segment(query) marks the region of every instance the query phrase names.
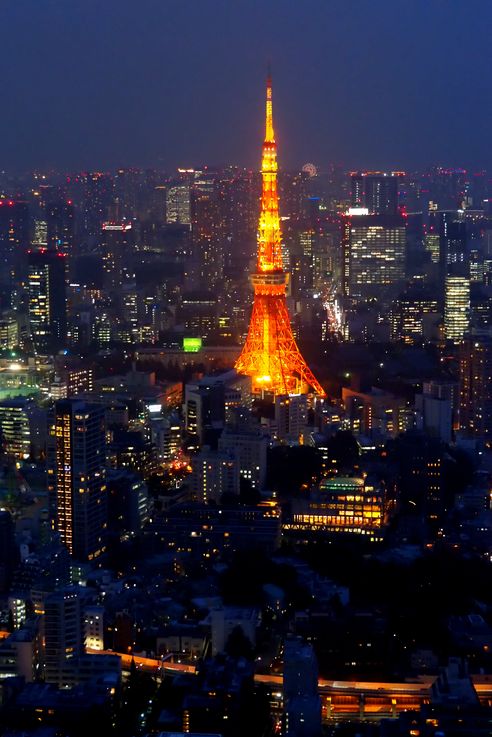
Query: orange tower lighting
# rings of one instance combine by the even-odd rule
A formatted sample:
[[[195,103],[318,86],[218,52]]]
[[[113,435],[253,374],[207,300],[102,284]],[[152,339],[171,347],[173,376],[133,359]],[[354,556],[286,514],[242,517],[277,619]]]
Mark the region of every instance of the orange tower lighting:
[[[266,112],[266,129],[262,152],[262,187],[261,210],[259,221],[257,267],[251,278],[254,291],[254,300],[248,334],[242,351],[235,365],[239,373],[251,376],[253,391],[257,393],[275,395],[313,392],[322,397],[327,395],[309,368],[296,343],[292,330],[286,300],[286,287],[288,276],[283,270],[282,261],[279,204],[277,189],[277,150],[273,125],[271,77],[267,81]]]

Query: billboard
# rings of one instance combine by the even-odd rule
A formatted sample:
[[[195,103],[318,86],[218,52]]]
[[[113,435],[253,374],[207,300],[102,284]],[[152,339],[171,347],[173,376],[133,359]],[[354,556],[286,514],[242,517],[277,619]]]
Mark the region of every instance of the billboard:
[[[195,353],[200,351],[202,347],[202,338],[190,338],[192,337],[186,338],[186,336],[183,340],[183,351],[187,353]]]

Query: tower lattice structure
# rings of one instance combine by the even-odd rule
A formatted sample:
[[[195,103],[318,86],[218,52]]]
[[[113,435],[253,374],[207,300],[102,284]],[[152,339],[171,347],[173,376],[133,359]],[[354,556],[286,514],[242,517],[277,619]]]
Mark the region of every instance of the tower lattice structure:
[[[251,376],[253,392],[276,395],[313,392],[323,397],[325,392],[309,368],[298,347],[293,334],[286,299],[286,290],[288,274],[284,272],[282,262],[279,204],[277,188],[277,149],[273,125],[271,79],[268,77],[266,103],[266,129],[262,152],[262,187],[261,210],[259,221],[257,267],[251,278],[254,291],[254,299],[248,334],[242,351],[234,367],[239,373]]]

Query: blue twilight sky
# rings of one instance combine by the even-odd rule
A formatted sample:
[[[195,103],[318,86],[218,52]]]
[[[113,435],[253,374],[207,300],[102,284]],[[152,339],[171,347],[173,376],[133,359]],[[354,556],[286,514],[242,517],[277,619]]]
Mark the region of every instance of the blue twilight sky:
[[[310,160],[323,167],[334,161],[348,167],[418,167],[436,163],[451,166],[492,167],[492,0],[0,0],[0,169],[19,171],[43,166],[68,170],[136,165],[170,168],[180,165],[235,163],[254,167],[258,165],[263,110],[264,78],[268,58],[272,62],[276,124],[281,166],[297,167]]]

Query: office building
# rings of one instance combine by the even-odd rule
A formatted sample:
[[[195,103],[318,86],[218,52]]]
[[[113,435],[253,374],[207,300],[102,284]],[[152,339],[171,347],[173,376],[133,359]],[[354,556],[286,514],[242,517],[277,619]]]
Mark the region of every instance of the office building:
[[[29,327],[34,349],[37,353],[43,353],[56,352],[65,347],[67,335],[66,273],[66,257],[60,252],[54,252],[43,249],[39,251],[29,251],[28,256],[28,293]]]
[[[246,428],[226,428],[220,437],[218,445],[219,450],[233,456],[238,460],[240,477],[251,483],[251,488],[260,490],[264,488],[266,477],[268,438],[258,431]]]
[[[192,221],[190,184],[179,184],[169,187],[166,196],[166,223],[177,223],[187,225],[191,225]]]
[[[11,351],[19,345],[19,326],[16,317],[12,314],[4,314],[0,319],[0,351],[9,350]]]
[[[426,251],[430,254],[430,259],[432,264],[439,264],[440,262],[441,245],[440,242],[440,235],[434,232],[430,232],[425,235],[424,240],[424,247]]]
[[[97,605],[86,605],[83,609],[83,634],[85,647],[90,650],[100,651],[104,649],[104,607]]]
[[[286,529],[297,530],[306,532],[341,533],[359,534],[379,538],[385,517],[383,488],[364,478],[338,476],[321,481],[318,491],[312,492],[309,499],[296,500],[293,507],[292,524],[287,524]]]
[[[205,445],[197,455],[193,457],[192,462],[191,488],[193,497],[200,502],[219,501],[224,494],[235,496],[239,495],[239,463],[233,452],[215,451]]]
[[[275,397],[275,434],[277,439],[282,442],[299,443],[301,436],[305,429],[307,422],[307,396],[304,394],[294,394],[290,395],[280,395]]]
[[[207,557],[229,551],[260,549],[270,553],[280,547],[280,515],[278,507],[268,504],[253,507],[239,506],[222,506],[195,502],[175,504],[164,510],[162,515],[154,516],[148,528],[149,534],[154,534],[163,546],[175,552],[191,550]]]
[[[205,339],[214,334],[218,327],[218,299],[216,295],[206,292],[191,292],[183,295],[179,312],[179,321],[182,323],[185,336]]]
[[[107,474],[108,512],[108,527],[111,532],[119,536],[123,536],[129,533],[137,533],[149,518],[149,501],[147,485],[141,477],[125,469],[108,469]]]
[[[492,338],[488,335],[468,335],[460,348],[460,392],[459,425],[461,431],[470,436],[487,439],[492,435]]]
[[[0,402],[0,425],[1,439],[4,452],[10,459],[23,460],[29,458],[31,451],[31,419],[34,407],[32,400],[24,397],[19,397],[14,399],[6,400]]]
[[[396,215],[398,211],[398,189],[403,173],[399,172],[389,173],[367,171],[369,172],[355,172],[351,174],[351,208],[366,208],[371,215]]]
[[[74,235],[74,209],[72,201],[60,201],[51,203],[46,206],[45,218],[46,226],[46,238],[48,250],[61,252],[68,257],[73,257]]]
[[[65,685],[64,678],[64,672],[67,668],[67,661],[77,659],[84,651],[84,639],[82,615],[82,596],[78,589],[68,588],[51,594],[45,599],[44,622],[44,678],[47,683],[56,683],[61,686]]]
[[[180,419],[176,416],[172,416],[169,418],[164,418],[160,417],[151,419],[151,425],[152,441],[157,450],[157,454],[159,459],[167,463],[171,462],[179,453],[181,448],[182,436],[182,428]]]
[[[444,329],[444,335],[445,339],[457,343],[462,341],[469,328],[470,312],[470,281],[467,277],[452,275],[447,275],[445,279]]]
[[[105,536],[107,524],[107,496],[105,472],[106,457],[104,407],[70,399],[57,401],[50,413],[47,456],[48,489],[53,516],[54,528],[73,557],[79,560],[91,560],[105,551]]]
[[[345,295],[355,302],[373,299],[384,302],[396,296],[405,279],[406,233],[405,218],[399,215],[368,215],[366,210],[350,212],[344,216],[342,239],[343,263],[343,290]]]
[[[185,389],[184,413],[185,417],[185,433],[198,444],[211,441],[213,437],[218,435],[223,428],[225,419],[225,387],[223,383],[205,379],[195,384],[186,384]]]
[[[105,222],[102,226],[102,251],[104,278],[104,284],[107,289],[118,289],[126,279],[125,268],[128,263],[129,256],[133,248],[133,232],[131,222],[124,221],[122,222]]]
[[[440,259],[441,273],[445,276],[452,268],[452,273],[456,273],[463,276],[469,276],[469,262],[467,242],[468,234],[466,221],[461,218],[460,214],[455,211],[439,211],[433,216],[438,219],[440,239]]]
[[[400,433],[412,426],[413,422],[413,410],[406,398],[389,393],[377,387],[373,387],[368,391],[360,391],[347,387],[342,387],[342,398],[350,428],[357,435],[362,435],[380,442],[391,437],[395,437]]]
[[[459,404],[458,382],[431,380],[423,383],[423,392],[415,395],[416,425],[417,429],[422,430],[428,435],[438,439],[445,443],[451,443]]]
[[[318,667],[316,657],[312,645],[305,643],[298,639],[290,639],[285,642],[284,649],[283,692],[284,700],[284,732],[287,737],[316,737],[321,734],[321,701],[318,688]]]
[[[0,285],[8,294],[12,291],[15,280],[23,274],[25,267],[25,252],[29,245],[29,210],[28,205],[25,201],[9,200],[0,198]]]
[[[400,295],[393,305],[391,313],[391,340],[400,341],[410,345],[438,339],[440,316],[437,297],[419,290],[410,290]]]
[[[22,677],[27,684],[39,679],[41,674],[42,645],[38,622],[31,619],[0,642],[0,681],[17,676]]]

